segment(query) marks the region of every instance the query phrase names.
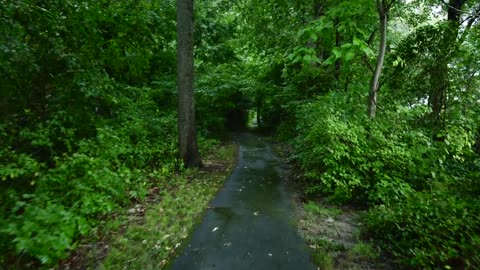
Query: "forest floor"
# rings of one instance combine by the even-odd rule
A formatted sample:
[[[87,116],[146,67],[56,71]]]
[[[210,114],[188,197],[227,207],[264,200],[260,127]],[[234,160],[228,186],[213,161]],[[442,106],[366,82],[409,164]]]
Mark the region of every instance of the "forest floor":
[[[298,202],[298,229],[300,234],[308,244],[312,251],[312,257],[318,269],[327,270],[339,269],[358,270],[392,269],[390,263],[380,255],[380,251],[376,249],[369,243],[362,240],[360,234],[361,220],[360,222],[361,211],[352,207],[339,207],[331,205],[325,202],[316,202],[310,201],[307,203]]]

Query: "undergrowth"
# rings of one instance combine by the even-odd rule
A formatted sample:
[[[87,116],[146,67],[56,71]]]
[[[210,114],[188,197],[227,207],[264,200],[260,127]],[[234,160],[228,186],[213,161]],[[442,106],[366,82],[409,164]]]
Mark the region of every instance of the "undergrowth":
[[[408,108],[396,104],[373,121],[362,114],[363,107],[349,104],[355,93],[331,93],[298,107],[296,138],[292,145],[294,149],[292,159],[300,170],[302,176],[298,178],[305,188],[305,194],[312,196],[324,195],[330,202],[343,204],[352,203],[370,208],[370,212],[364,217],[363,237],[382,248],[383,254],[393,258],[399,266],[415,269],[477,269],[480,265],[480,259],[477,252],[480,248],[479,233],[480,229],[478,191],[480,158],[472,149],[475,137],[471,131],[474,127],[452,125],[433,137],[431,130],[415,126],[429,110],[426,106]],[[337,111],[338,107],[350,108],[349,112]],[[306,205],[307,210],[312,206]]]
[[[211,156],[204,159],[206,170],[187,171],[165,183],[165,188],[158,195],[159,202],[146,206],[144,217],[139,221],[128,226],[124,232],[113,236],[109,248],[108,255],[98,268],[103,269],[163,269],[176,252],[188,239],[193,227],[199,220],[200,214],[207,208],[208,204],[227,178],[233,167],[235,159],[235,148],[232,144],[225,147],[215,149]]]

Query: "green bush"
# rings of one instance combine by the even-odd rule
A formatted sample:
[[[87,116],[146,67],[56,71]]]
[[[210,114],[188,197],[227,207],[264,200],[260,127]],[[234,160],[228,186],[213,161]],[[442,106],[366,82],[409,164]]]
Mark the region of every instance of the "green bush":
[[[105,217],[134,200],[143,200],[151,186],[163,181],[180,167],[177,158],[177,139],[175,67],[176,54],[175,45],[175,1],[93,1],[52,0],[48,1],[0,1],[0,83],[2,90],[0,102],[0,248],[2,265],[8,260],[36,260],[48,267],[68,255],[81,235],[85,235]],[[199,76],[199,103],[206,105],[200,111],[201,125],[208,128],[224,126],[226,113],[246,100],[243,95],[244,81],[239,70],[230,71],[228,65],[210,69],[214,75]],[[204,50],[211,41],[217,45],[218,39],[206,39],[199,46],[204,62],[212,52]],[[208,26],[214,18],[200,12],[204,17],[197,21],[196,28]],[[200,137],[200,148],[204,150],[213,143]],[[234,52],[226,44],[221,51],[226,54]],[[229,38],[231,33],[225,28],[221,37]]]
[[[480,248],[480,205],[478,199],[470,200],[446,193],[416,193],[404,201],[388,206],[379,206],[369,212],[365,219],[365,233],[377,244],[396,259],[399,263],[407,265],[413,269],[477,269],[480,265],[480,256],[478,252]]]
[[[49,120],[27,128],[19,129],[13,124],[5,124],[0,127],[1,156],[0,177],[2,186],[0,211],[1,215],[0,248],[5,257],[20,256],[37,258],[42,264],[51,265],[64,258],[75,245],[80,236],[89,233],[90,229],[98,224],[100,217],[108,215],[117,209],[133,200],[142,200],[151,186],[157,184],[175,171],[177,165],[176,154],[176,118],[173,112],[158,113],[154,98],[158,89],[126,87],[118,85],[116,97],[117,104],[111,108],[117,119],[103,119],[93,128],[96,137],[79,139],[77,129],[69,126],[70,118],[61,111],[57,113]]]
[[[303,174],[305,192],[310,195],[328,195],[330,200],[343,203],[354,202],[374,207],[365,218],[365,234],[400,264],[415,269],[475,269],[479,267],[480,229],[478,190],[480,165],[478,155],[472,151],[474,137],[468,128],[455,125],[449,126],[434,135],[430,130],[416,126],[430,112],[423,105],[412,108],[393,104],[373,120],[366,117],[364,111],[351,103],[356,93],[332,93],[302,105],[297,112],[297,136],[293,143],[294,153],[293,158]],[[336,108],[349,108],[342,111]]]
[[[72,248],[75,239],[80,235],[84,235],[89,232],[90,224],[86,221],[84,217],[67,208],[53,198],[48,198],[42,195],[39,198],[34,195],[24,194],[22,199],[31,199],[28,201],[18,200],[14,209],[15,213],[23,213],[20,215],[13,215],[8,218],[0,231],[2,235],[1,240],[9,240],[13,244],[17,254],[31,256],[40,260],[42,264],[50,265],[60,259],[65,258],[66,252]]]
[[[87,233],[89,228],[98,224],[98,217],[109,214],[132,199],[142,199],[147,193],[148,188],[155,182],[148,178],[148,174],[160,180],[169,174],[174,164],[168,164],[160,171],[143,170],[133,167],[119,166],[110,161],[109,156],[96,157],[91,155],[77,153],[62,160],[57,160],[57,168],[41,172],[36,172],[37,179],[27,184],[32,186],[33,194],[23,193],[10,188],[2,192],[2,228],[0,232],[2,241],[2,250],[8,254],[12,247],[8,243],[13,242],[17,254],[26,254],[38,258],[45,264],[50,264],[65,257],[80,235]],[[13,207],[7,207],[13,203]]]
[[[338,111],[337,107],[347,107],[352,99],[364,97],[346,93],[331,93],[312,102],[302,105],[297,113],[297,137],[293,143],[294,151],[293,157],[304,175],[307,194],[328,194],[332,200],[339,202],[350,202],[354,200],[364,203],[388,203],[402,200],[414,191],[430,190],[435,182],[448,183],[456,183],[460,179],[464,179],[476,170],[473,166],[466,171],[464,161],[474,158],[471,148],[473,136],[467,130],[457,127],[451,127],[442,134],[443,141],[432,140],[430,133],[426,130],[412,127],[411,123],[423,115],[426,110],[422,107],[411,109],[397,105],[374,120],[367,118],[365,112],[352,105],[348,111]]]

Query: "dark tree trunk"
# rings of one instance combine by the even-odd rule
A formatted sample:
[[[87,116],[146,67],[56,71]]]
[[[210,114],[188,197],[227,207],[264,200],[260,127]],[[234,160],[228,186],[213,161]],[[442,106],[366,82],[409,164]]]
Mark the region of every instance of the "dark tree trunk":
[[[431,115],[432,127],[435,132],[443,126],[442,116],[446,102],[446,95],[448,87],[448,64],[445,59],[437,59],[438,62],[431,68],[430,73],[430,86],[431,88],[429,97],[428,102],[432,110]]]
[[[449,71],[448,64],[452,55],[456,50],[455,45],[457,41],[457,37],[460,23],[461,10],[462,6],[465,2],[465,0],[449,0],[447,7],[447,18],[448,26],[445,28],[443,38],[438,42],[442,50],[435,55],[435,62],[430,71],[430,86],[431,88],[428,102],[432,110],[431,116],[432,128],[434,135],[442,128],[444,124],[443,117],[447,101]]]
[[[194,82],[194,42],[193,38],[194,14],[194,4],[193,0],[177,0],[177,66],[178,104],[178,122],[179,144],[179,154],[184,163],[185,167],[198,167],[202,166],[201,159],[198,150],[196,134],[195,117]]]
[[[335,46],[338,48],[340,48],[341,42],[341,37],[340,33],[338,29],[339,24],[339,20],[337,17],[335,20]],[[340,80],[341,70],[341,62],[339,58],[335,63],[335,78],[338,85],[339,78]]]
[[[458,23],[460,19],[461,9],[462,6],[465,1],[466,0],[450,0],[448,6],[448,18],[447,16],[448,21],[452,22],[456,22]]]

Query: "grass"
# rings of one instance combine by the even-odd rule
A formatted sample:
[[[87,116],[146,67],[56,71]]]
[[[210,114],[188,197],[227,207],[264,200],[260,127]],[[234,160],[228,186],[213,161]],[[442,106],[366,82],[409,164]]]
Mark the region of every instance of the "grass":
[[[351,257],[355,258],[359,258],[363,260],[372,260],[372,261],[379,258],[379,251],[377,250],[369,243],[361,242],[359,242],[353,246],[349,251]]]
[[[334,218],[341,214],[342,210],[338,208],[332,207],[325,207],[318,204],[312,201],[307,202],[309,203],[304,204],[304,209],[307,213],[320,216],[320,217],[325,218]]]
[[[196,179],[191,181],[183,177],[177,180],[177,187],[175,192],[165,192],[160,203],[152,206],[146,211],[143,224],[136,224],[129,227],[123,235],[119,235],[112,243],[112,247],[107,257],[100,268],[103,269],[160,269],[167,263],[169,258],[189,235],[191,228],[196,224],[196,218],[207,206],[212,196],[216,192],[215,188],[221,183],[220,179]]]
[[[131,270],[138,269],[146,270],[151,269],[163,269],[176,254],[188,238],[194,227],[200,220],[202,214],[232,171],[235,162],[236,148],[233,144],[217,147],[207,155],[203,157],[204,167],[200,170],[188,170],[177,176],[159,185],[156,192],[148,197],[145,203],[140,203],[125,211],[125,213],[106,223],[104,230],[110,230],[108,240],[101,240],[94,244],[87,254],[83,254],[82,265],[69,268],[72,269],[127,269]]]
[[[328,253],[324,251],[317,251],[313,253],[313,260],[319,268],[317,269],[327,270],[331,270],[335,269],[335,261],[333,257]]]

